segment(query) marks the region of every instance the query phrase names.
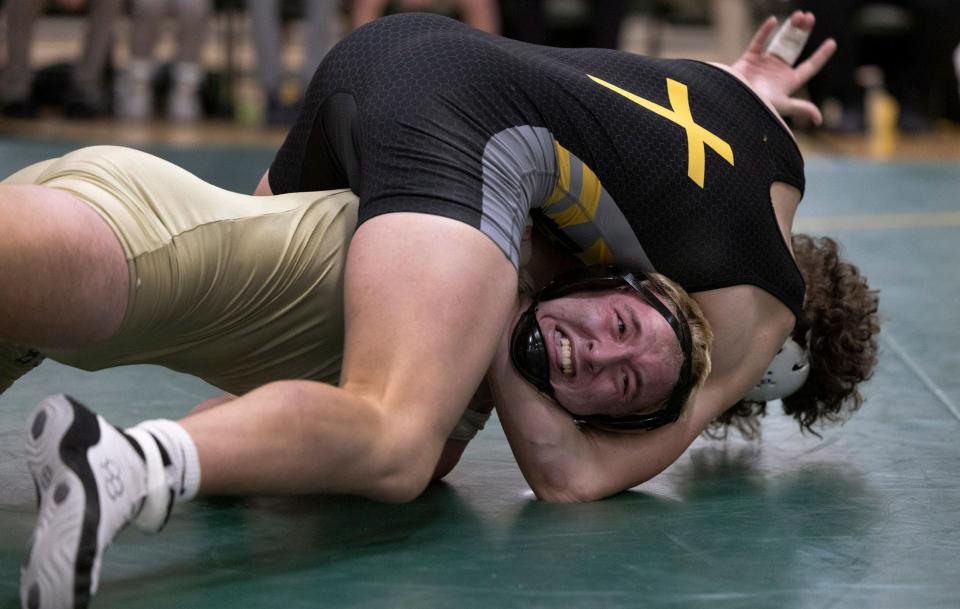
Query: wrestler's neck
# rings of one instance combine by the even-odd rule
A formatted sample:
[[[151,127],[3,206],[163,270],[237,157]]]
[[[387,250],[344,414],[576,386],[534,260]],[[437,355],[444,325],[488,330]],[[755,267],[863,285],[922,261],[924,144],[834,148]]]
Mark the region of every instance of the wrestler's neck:
[[[769,109],[772,114],[776,117],[788,134],[795,139],[794,135],[779,113],[774,107],[743,75],[738,72],[731,66],[715,62],[707,62],[713,66],[719,68],[729,73],[738,79],[757,95]]]

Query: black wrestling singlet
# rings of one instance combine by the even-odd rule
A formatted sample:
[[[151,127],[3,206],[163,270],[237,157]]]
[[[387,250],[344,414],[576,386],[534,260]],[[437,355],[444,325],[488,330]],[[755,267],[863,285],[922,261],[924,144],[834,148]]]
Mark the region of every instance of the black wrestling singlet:
[[[529,215],[587,263],[610,262],[659,271],[693,292],[749,283],[770,292],[798,315],[803,303],[804,283],[779,230],[769,194],[771,182],[781,181],[804,190],[803,160],[789,132],[749,88],[724,70],[696,61],[653,59],[618,51],[540,47],[492,36],[443,17],[407,14],[382,19],[357,30],[329,52],[310,83],[301,114],[271,166],[270,182],[273,193],[352,187],[361,198],[359,223],[384,212],[413,211],[441,215],[469,223],[491,238],[516,265],[521,233]]]

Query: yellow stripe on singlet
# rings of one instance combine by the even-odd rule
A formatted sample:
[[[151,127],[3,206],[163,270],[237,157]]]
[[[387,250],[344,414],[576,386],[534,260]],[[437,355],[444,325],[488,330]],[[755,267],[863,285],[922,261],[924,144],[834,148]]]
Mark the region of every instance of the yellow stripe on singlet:
[[[687,85],[669,78],[666,79],[668,96],[672,108],[667,108],[594,76],[586,75],[594,82],[628,99],[646,109],[680,126],[686,132],[688,153],[688,177],[701,188],[704,188],[706,155],[704,147],[709,147],[732,166],[734,165],[734,154],[729,144],[694,121],[689,102]]]
[[[551,206],[562,200],[567,196],[570,186],[570,152],[554,140],[554,146],[556,153],[558,172],[558,178],[554,189],[547,201],[542,206],[545,211]]]
[[[554,192],[543,207],[548,217],[555,221],[560,229],[593,221],[596,215],[602,192],[602,186],[598,177],[586,164],[572,156],[569,151],[559,144],[555,142],[557,153],[560,177]],[[574,202],[564,210],[556,213],[551,213],[548,207],[574,194]],[[581,178],[580,193],[570,193],[571,176],[577,171]]]

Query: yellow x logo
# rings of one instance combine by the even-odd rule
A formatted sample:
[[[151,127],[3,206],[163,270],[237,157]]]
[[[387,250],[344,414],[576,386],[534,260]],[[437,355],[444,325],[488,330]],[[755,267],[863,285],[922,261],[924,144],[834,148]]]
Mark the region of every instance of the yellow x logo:
[[[588,75],[591,80],[621,95],[656,114],[673,122],[685,130],[688,144],[688,175],[699,187],[704,188],[705,166],[705,152],[704,145],[708,146],[733,166],[734,158],[732,149],[726,142],[696,123],[692,116],[689,103],[687,86],[677,81],[667,78],[668,95],[672,108],[666,108],[629,92],[601,79]]]

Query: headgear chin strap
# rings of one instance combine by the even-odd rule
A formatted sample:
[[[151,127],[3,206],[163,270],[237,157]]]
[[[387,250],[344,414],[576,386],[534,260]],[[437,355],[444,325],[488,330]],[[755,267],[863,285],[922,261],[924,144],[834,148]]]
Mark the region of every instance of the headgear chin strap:
[[[811,372],[807,353],[793,338],[788,338],[769,365],[767,370],[759,382],[742,398],[747,401],[765,402],[790,396],[802,387]]]
[[[512,364],[523,378],[563,407],[556,398],[550,379],[550,367],[544,338],[536,318],[537,306],[542,302],[562,297],[575,292],[605,290],[628,286],[632,288],[667,321],[676,335],[683,355],[683,361],[677,383],[664,406],[656,412],[615,417],[604,415],[572,415],[575,420],[611,430],[630,430],[653,429],[677,420],[692,389],[691,355],[692,342],[687,321],[676,302],[674,313],[643,283],[648,280],[643,272],[630,272],[613,265],[605,265],[573,269],[557,277],[535,295],[533,302],[521,316],[512,333],[509,352]]]
[[[521,376],[540,391],[553,397],[553,389],[549,379],[549,361],[543,335],[536,318],[536,300],[521,316],[514,329],[510,344],[510,355],[512,363]]]

